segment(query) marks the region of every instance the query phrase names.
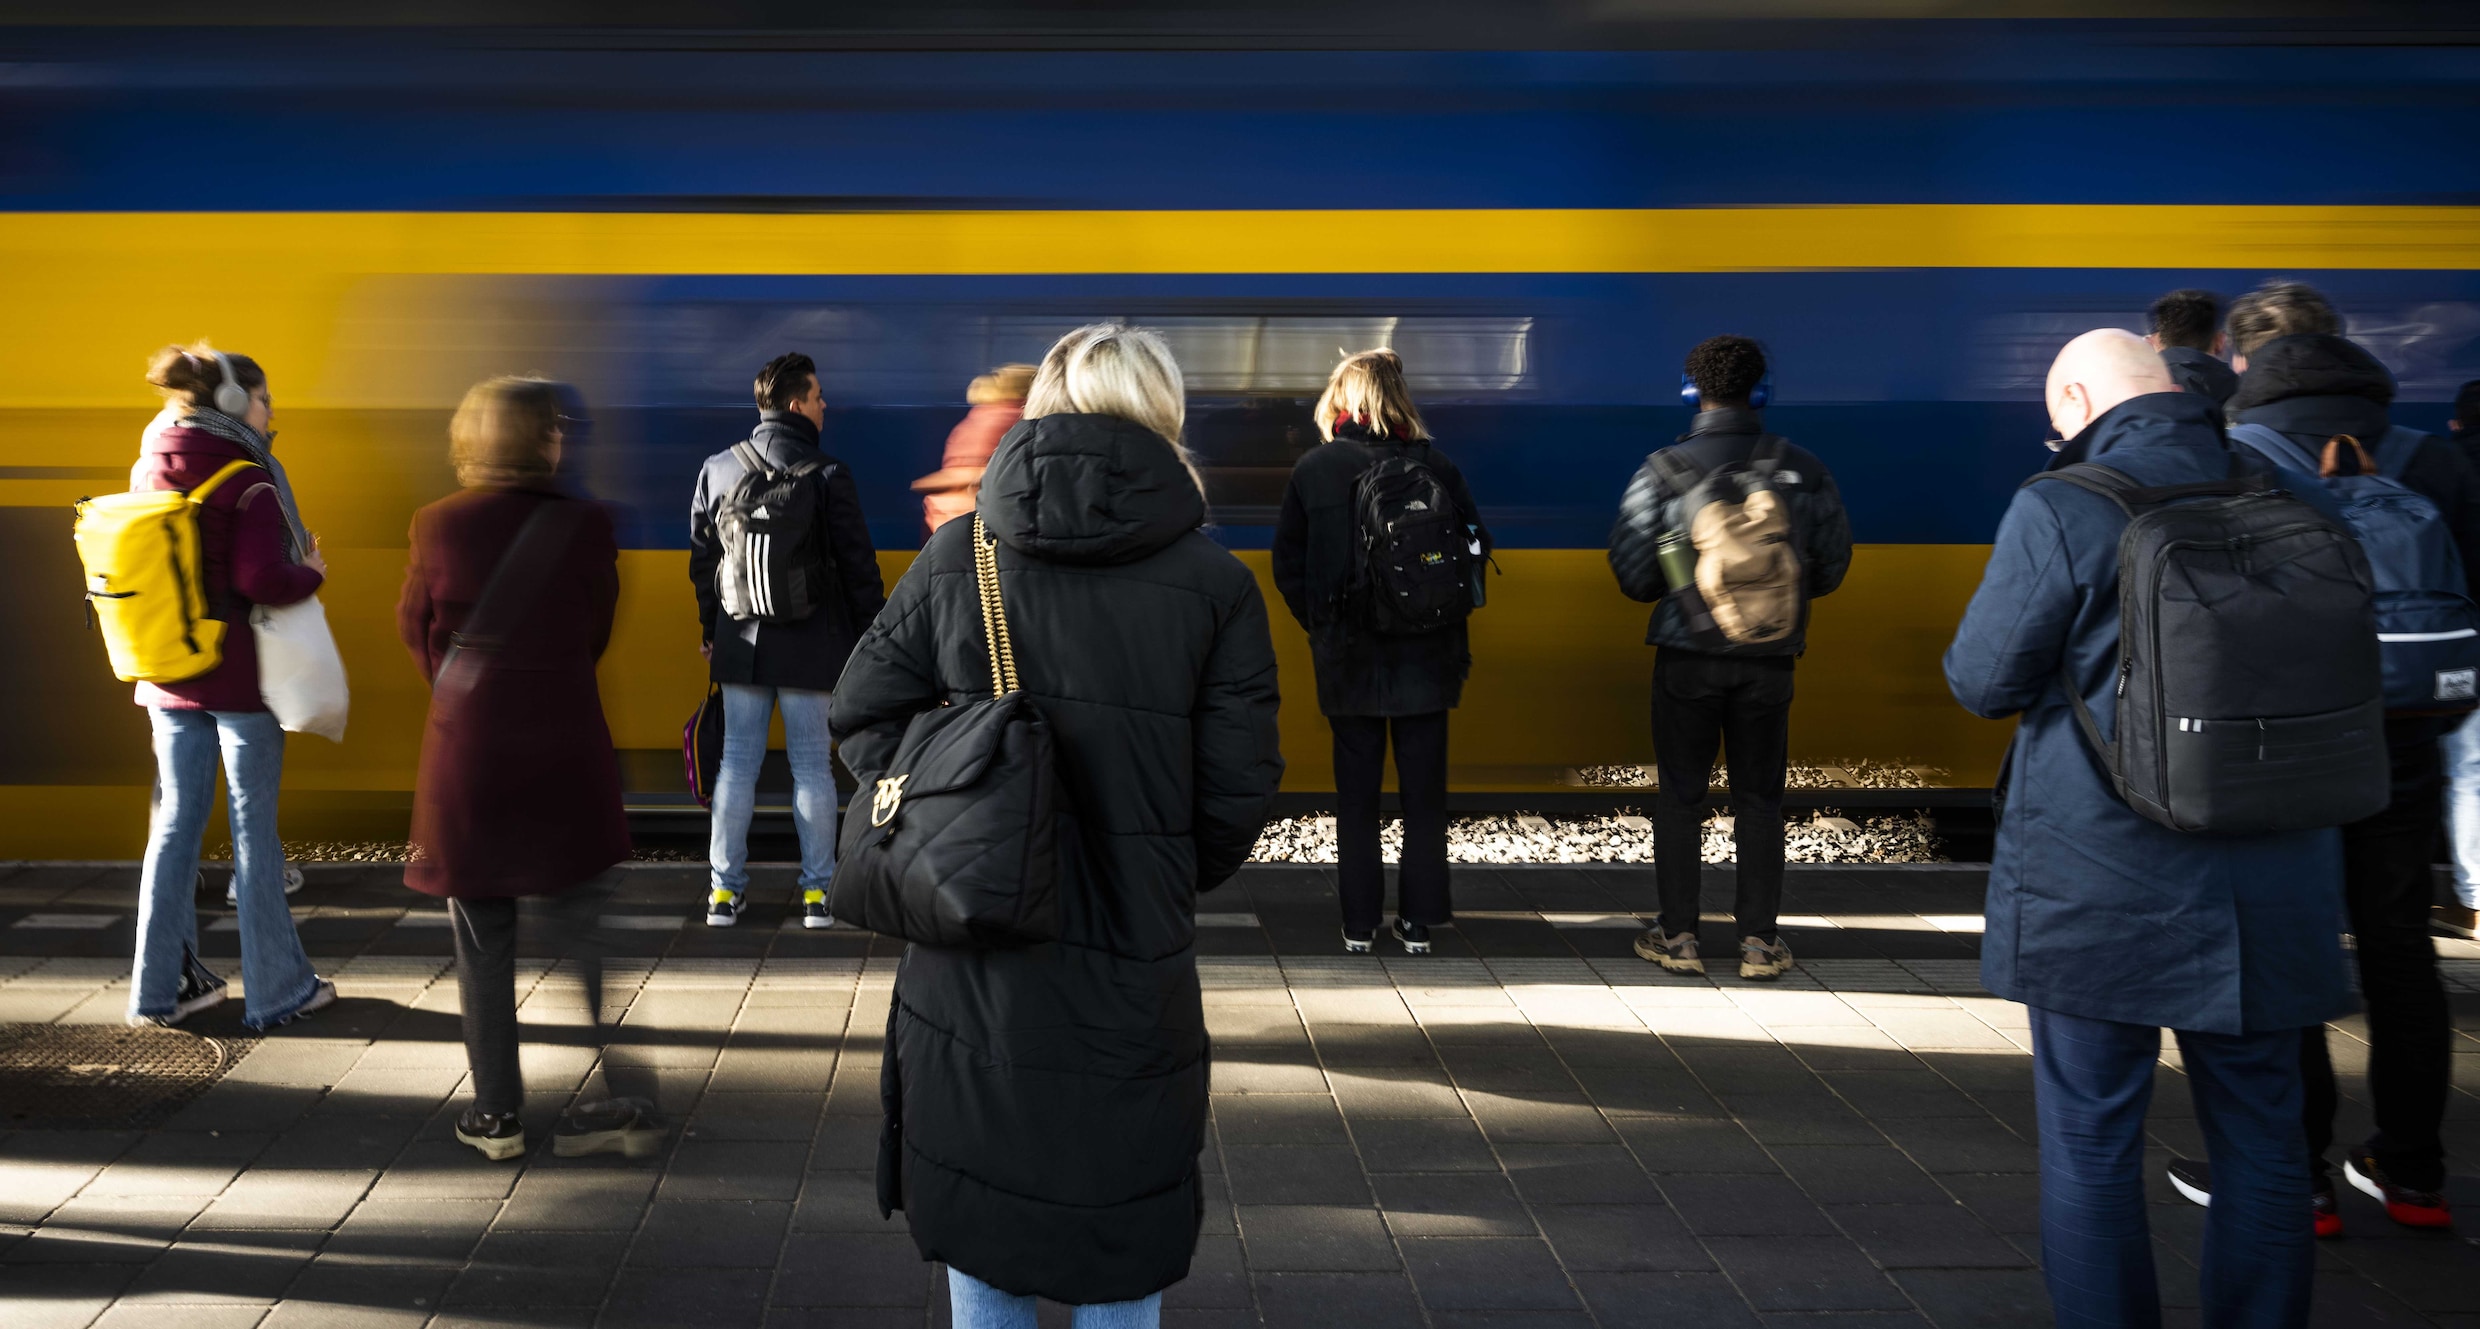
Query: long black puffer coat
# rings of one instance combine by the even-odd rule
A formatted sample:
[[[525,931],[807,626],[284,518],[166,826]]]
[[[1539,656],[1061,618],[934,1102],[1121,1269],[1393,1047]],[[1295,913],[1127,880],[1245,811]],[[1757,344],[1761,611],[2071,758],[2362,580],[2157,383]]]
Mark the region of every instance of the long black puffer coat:
[[[993,535],[1020,678],[1053,725],[1075,833],[1061,836],[1061,941],[1018,951],[909,948],[899,970],[889,1028],[879,1186],[882,1207],[904,1209],[920,1252],[1006,1291],[1079,1304],[1138,1299],[1186,1277],[1202,1213],[1197,1164],[1207,1112],[1208,1050],[1194,952],[1194,898],[1230,877],[1250,853],[1280,780],[1275,666],[1265,606],[1250,571],[1199,531],[1204,503],[1171,446],[1146,428],[1109,416],[1064,414],[1021,422],[1003,440],[980,487],[980,510]],[[991,679],[974,580],[969,519],[936,531],[854,653],[836,688],[831,714],[847,761],[869,788],[915,713],[987,695]]]

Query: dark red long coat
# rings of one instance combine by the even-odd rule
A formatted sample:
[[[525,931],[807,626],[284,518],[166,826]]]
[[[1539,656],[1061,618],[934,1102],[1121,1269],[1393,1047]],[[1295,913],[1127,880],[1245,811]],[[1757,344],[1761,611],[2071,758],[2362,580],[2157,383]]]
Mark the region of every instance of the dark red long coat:
[[[617,551],[609,513],[590,503],[556,569],[519,619],[504,650],[494,653],[471,692],[452,704],[433,698],[421,752],[412,827],[417,856],[405,873],[408,886],[428,894],[463,899],[552,893],[572,888],[627,857],[630,847],[613,744],[599,697],[594,665],[609,641],[618,594]],[[433,677],[496,565],[533,511],[542,504],[584,502],[537,490],[463,490],[416,512],[411,533],[412,557],[398,611],[400,634],[426,679]]]

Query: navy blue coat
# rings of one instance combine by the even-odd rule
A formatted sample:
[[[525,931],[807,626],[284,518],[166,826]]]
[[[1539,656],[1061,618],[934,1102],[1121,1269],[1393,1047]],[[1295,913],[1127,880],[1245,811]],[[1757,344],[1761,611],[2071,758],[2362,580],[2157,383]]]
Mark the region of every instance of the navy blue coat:
[[[2059,482],[2020,489],[2002,521],[1987,570],[1944,661],[1950,687],[1964,708],[1987,718],[2019,715],[1989,883],[1982,957],[1983,985],[1999,996],[2074,1015],[2186,1030],[2233,1033],[2312,1026],[2347,1010],[2340,832],[2331,829],[2260,836],[2208,836],[2177,832],[2139,816],[2115,795],[2076,723],[2061,683],[2079,688],[2105,735],[2116,732],[2114,685],[2119,639],[2118,544],[2128,519],[2109,501]],[[2206,399],[2163,392],[2133,399],[2107,413],[2066,449],[2153,486],[2202,482],[2226,476],[2229,454]],[[2283,472],[2291,492],[2339,519],[2321,484]]]

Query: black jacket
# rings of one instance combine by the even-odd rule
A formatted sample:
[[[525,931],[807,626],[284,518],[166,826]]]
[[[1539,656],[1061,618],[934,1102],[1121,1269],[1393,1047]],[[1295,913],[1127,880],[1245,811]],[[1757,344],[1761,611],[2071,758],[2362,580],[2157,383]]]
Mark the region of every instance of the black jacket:
[[[2228,363],[2204,350],[2174,346],[2162,348],[2159,353],[2173,381],[2185,392],[2202,397],[2218,406],[2227,402],[2238,388],[2238,376]]]
[[[2392,374],[2364,348],[2338,335],[2305,334],[2270,341],[2249,356],[2249,366],[2226,409],[2233,424],[2264,424],[2300,443],[2312,455],[2320,457],[2327,439],[2345,433],[2363,441],[2372,451],[2390,427],[2389,410],[2397,388]],[[2453,441],[2429,435],[2412,454],[2399,480],[2437,505],[2455,539],[2465,567],[2467,586],[2480,594],[2480,473]]]
[[[1688,515],[1676,511],[1683,496],[1672,492],[1649,457],[1627,487],[1610,539],[1608,559],[1622,591],[1632,599],[1656,604],[1648,623],[1646,643],[1695,653],[1755,656],[1799,655],[1805,646],[1806,605],[1804,600],[1800,627],[1782,639],[1758,645],[1717,647],[1689,633],[1681,607],[1665,598],[1670,590],[1655,553],[1659,535],[1670,528],[1686,529]],[[1787,494],[1800,540],[1806,600],[1829,594],[1840,585],[1849,567],[1852,545],[1848,518],[1831,472],[1814,454],[1791,444],[1774,479],[1777,490]],[[1761,413],[1753,409],[1718,408],[1701,412],[1675,444],[1701,471],[1750,457],[1764,431]]]
[[[1061,941],[1009,952],[908,948],[896,980],[882,1081],[886,1112],[879,1177],[882,1206],[905,1209],[919,1251],[1006,1291],[1080,1304],[1141,1298],[1186,1276],[1202,1213],[1197,1161],[1207,1121],[1208,1050],[1194,950],[1194,899],[1238,870],[1261,830],[1279,781],[1276,670],[1264,603],[1249,569],[1199,531],[1204,502],[1170,445],[1140,425],[1107,416],[1065,414],[1026,420],[1006,434],[980,486],[979,508],[999,543],[1000,580],[1022,683],[1052,723],[1076,832],[1061,838]],[[974,579],[969,519],[936,531],[852,656],[830,710],[847,762],[869,787],[915,713],[988,695],[990,673]]]
[[[716,573],[721,556],[715,527],[718,508],[747,470],[729,448],[706,459],[694,489],[690,526],[690,574],[697,595],[703,638],[712,645],[710,677],[715,682],[832,691],[856,640],[886,602],[883,583],[854,482],[847,468],[831,455],[811,480],[822,488],[821,531],[842,593],[827,597],[807,619],[781,623],[723,619]],[[750,441],[771,464],[784,468],[820,456],[818,431],[805,416],[790,412],[764,411]]]
[[[1310,635],[1320,710],[1328,716],[1411,716],[1455,708],[1471,664],[1466,623],[1415,636],[1381,636],[1360,623],[1346,609],[1360,528],[1354,498],[1359,477],[1384,456],[1402,453],[1434,470],[1478,533],[1486,553],[1491,541],[1458,467],[1429,443],[1385,440],[1348,421],[1337,428],[1335,440],[1312,449],[1294,467],[1287,486],[1272,549],[1272,577],[1292,614]]]

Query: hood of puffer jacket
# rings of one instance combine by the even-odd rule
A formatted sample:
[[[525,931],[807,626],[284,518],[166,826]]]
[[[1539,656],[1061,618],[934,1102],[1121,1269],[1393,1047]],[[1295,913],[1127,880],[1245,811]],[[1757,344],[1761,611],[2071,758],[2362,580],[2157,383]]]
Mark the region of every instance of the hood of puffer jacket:
[[[2394,376],[2368,351],[2345,337],[2329,334],[2303,334],[2275,339],[2248,356],[2248,366],[2226,408],[2234,417],[2241,411],[2293,398],[2312,396],[2362,398],[2382,406],[2391,404],[2397,391]]]
[[[981,482],[977,509],[994,537],[1011,548],[1038,558],[1062,563],[1117,564],[1147,557],[1203,523],[1206,508],[1192,477],[1171,444],[1144,426],[1111,415],[1063,413],[1019,421],[1002,439]]]

